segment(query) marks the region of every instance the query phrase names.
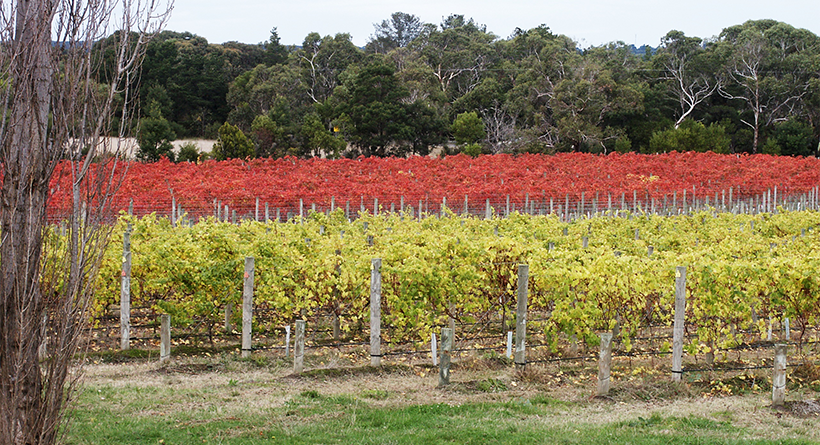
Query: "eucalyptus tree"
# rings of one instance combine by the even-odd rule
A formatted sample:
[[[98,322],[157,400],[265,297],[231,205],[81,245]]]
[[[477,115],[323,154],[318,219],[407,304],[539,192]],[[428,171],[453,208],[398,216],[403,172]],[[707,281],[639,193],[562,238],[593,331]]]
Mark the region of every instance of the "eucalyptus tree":
[[[666,34],[661,40],[661,45],[653,59],[655,66],[662,73],[660,79],[665,81],[666,88],[673,100],[677,102],[680,109],[673,127],[677,129],[683,121],[691,116],[695,109],[715,93],[720,85],[720,79],[718,75],[719,61],[711,47],[705,47],[703,40],[697,37],[687,37],[683,32],[674,30]]]
[[[581,56],[574,41],[566,36],[553,34],[548,27],[543,25],[529,30],[517,30],[504,46],[504,70],[511,79],[512,86],[507,98],[507,109],[511,115],[515,116],[518,126],[527,128],[528,139],[527,143],[531,150],[551,152],[557,150],[561,138],[556,130],[553,103],[556,92],[556,85],[571,75],[572,66],[579,63]],[[492,124],[487,133],[494,133]],[[508,127],[511,118],[507,117]]]
[[[279,64],[270,66],[260,65],[238,76],[229,86],[227,97],[227,101],[231,108],[228,120],[237,125],[244,131],[248,131],[254,119],[261,115],[268,115],[278,126],[286,126],[296,120],[302,115],[312,111],[312,102],[306,92],[306,87],[297,64]]]
[[[408,89],[409,95],[407,100],[410,102],[425,101],[442,106],[447,103],[447,98],[445,93],[440,90],[438,81],[430,66],[426,64],[424,58],[419,52],[406,48],[398,48],[389,52],[386,56],[389,61],[396,67],[396,75],[404,86]]]
[[[379,53],[386,53],[397,48],[405,48],[414,40],[422,34],[425,28],[425,24],[415,15],[402,12],[394,12],[391,16],[389,20],[384,20],[379,24],[374,24],[375,33],[371,38],[366,47],[369,51]]]
[[[304,83],[307,95],[313,103],[322,103],[332,95],[335,88],[341,84],[340,75],[352,64],[358,63],[364,56],[364,52],[353,44],[349,34],[337,34],[333,37],[329,36],[322,37],[317,33],[310,33],[304,40],[301,48],[294,53],[301,69],[302,81]]]
[[[640,91],[628,83],[619,83],[613,78],[612,71],[606,68],[592,58],[583,58],[571,70],[569,75],[556,84],[551,104],[554,115],[554,125],[560,141],[559,149],[571,151],[607,152],[624,135],[620,129],[605,125],[607,117],[612,114],[639,109],[642,105],[643,97]]]
[[[444,20],[439,28],[435,28],[423,33],[411,43],[411,47],[420,53],[436,79],[440,89],[450,101],[469,92],[480,83],[484,75],[494,62],[492,50],[490,44],[498,38],[486,30],[486,26],[477,24],[471,19],[466,21],[463,15],[451,15]]]
[[[720,48],[725,54],[726,62],[724,71],[725,81],[718,90],[724,98],[742,102],[751,117],[741,121],[753,131],[752,152],[758,152],[761,142],[761,130],[775,123],[786,120],[800,108],[803,100],[810,92],[810,87],[817,77],[817,72],[812,69],[816,64],[818,49],[818,37],[811,32],[772,20],[748,21],[743,24],[724,29],[719,38]]]

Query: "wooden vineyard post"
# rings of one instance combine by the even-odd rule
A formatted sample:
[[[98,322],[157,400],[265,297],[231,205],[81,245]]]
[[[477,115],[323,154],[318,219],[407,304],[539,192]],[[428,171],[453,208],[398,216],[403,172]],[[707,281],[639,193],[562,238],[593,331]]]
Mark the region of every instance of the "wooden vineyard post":
[[[160,357],[160,363],[167,363],[170,359],[170,314],[161,314],[161,334]]]
[[[774,188],[773,198],[773,202],[771,206],[771,212],[776,213],[777,213],[777,199],[778,201],[777,194],[777,185],[775,185]]]
[[[790,322],[789,318],[785,318],[783,322],[783,327],[785,335],[785,341],[789,341],[791,336],[790,333]]]
[[[252,334],[253,307],[254,275],[254,257],[245,257],[245,264],[243,285],[242,330],[242,351],[241,356],[244,358],[251,356],[252,344],[251,338]]]
[[[599,360],[598,367],[599,371],[598,376],[598,383],[597,396],[601,397],[609,395],[610,386],[611,382],[610,378],[610,374],[612,351],[612,333],[600,333],[600,341]]]
[[[585,192],[582,191],[581,194],[581,199],[580,201],[579,212],[578,212],[582,217],[585,213]]]
[[[233,302],[227,302],[225,306],[225,312],[224,316],[225,320],[225,330],[226,334],[230,334],[232,332],[233,328],[231,320],[233,315]]]
[[[335,308],[333,315],[332,326],[333,334],[333,338],[335,342],[339,342],[341,337],[340,328],[340,316],[339,312],[340,310],[338,301],[341,301],[339,288],[334,291],[335,301],[336,299]],[[341,266],[341,250],[336,248],[335,253],[337,259],[335,269],[335,273],[336,277],[341,277],[342,273]]]
[[[526,364],[526,324],[528,289],[528,265],[521,263],[518,267],[518,280],[517,297],[515,347],[515,363],[517,369],[522,370]]]
[[[294,373],[299,374],[303,371],[304,367],[305,334],[305,328],[306,322],[303,320],[296,320],[295,325],[294,359]]]
[[[439,362],[439,386],[444,386],[449,385],[451,355],[453,340],[453,331],[449,328],[442,328],[441,333],[441,356]]]
[[[773,331],[772,323],[772,319],[771,315],[769,315],[768,320],[768,326],[767,341],[772,341]]]
[[[785,401],[786,375],[786,368],[787,364],[786,357],[786,350],[787,346],[784,344],[775,344],[775,356],[772,385],[773,385],[772,402],[772,407],[780,407],[784,405]]]
[[[564,222],[569,222],[569,196],[567,193],[565,196],[564,215]],[[559,206],[560,208],[560,204],[559,202]]]
[[[525,199],[523,207],[523,214],[527,214],[529,212],[530,202],[529,197],[529,193],[525,193]]]
[[[432,332],[431,337],[431,349],[432,363],[433,367],[438,365],[437,348],[437,341],[436,334]]]
[[[130,239],[132,228],[131,222],[129,221],[123,236],[123,259],[121,277],[121,290],[120,313],[121,335],[121,350],[128,350],[130,347],[130,311],[131,303],[130,298],[132,257],[131,252],[131,243]]]
[[[289,356],[291,339],[291,326],[286,324],[285,329],[286,336],[285,339],[285,355],[286,359]]]
[[[380,326],[381,316],[380,312],[381,292],[381,259],[376,258],[372,259],[371,270],[370,312],[370,344],[371,366],[378,367],[381,363],[380,336]]]
[[[334,312],[332,322],[332,330],[333,338],[335,342],[339,342],[340,340],[341,333],[340,332],[340,316]]]
[[[673,334],[672,381],[680,381],[682,376],[682,357],[685,311],[686,277],[686,267],[678,266],[676,270],[675,295],[675,305]]]

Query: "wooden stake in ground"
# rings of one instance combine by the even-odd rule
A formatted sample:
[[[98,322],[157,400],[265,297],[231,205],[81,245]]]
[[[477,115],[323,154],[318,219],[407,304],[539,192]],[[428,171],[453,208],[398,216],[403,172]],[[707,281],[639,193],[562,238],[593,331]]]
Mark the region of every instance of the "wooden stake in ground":
[[[453,331],[449,328],[442,328],[441,333],[441,355],[439,363],[439,386],[444,386],[449,385],[450,370],[451,358],[450,354],[452,349],[453,337]]]
[[[168,314],[161,314],[161,333],[160,356],[160,363],[167,363],[170,359],[170,315]]]
[[[603,397],[608,395],[609,393],[611,381],[610,376],[612,349],[612,333],[600,333],[600,345],[598,369],[599,367],[597,396]]]
[[[304,367],[305,334],[305,326],[306,324],[304,320],[297,320],[295,323],[295,332],[294,355],[294,373],[299,374],[303,371]]]
[[[438,362],[437,351],[437,343],[436,334],[432,332],[431,339],[431,348],[432,364],[433,366],[437,366]]]
[[[528,265],[522,263],[518,268],[517,310],[516,311],[515,361],[516,367],[522,371],[526,364],[526,323],[528,291]]]
[[[130,307],[131,267],[132,261],[130,236],[132,229],[132,225],[129,221],[123,236],[123,258],[121,284],[120,319],[121,325],[121,350],[127,350],[130,348]]]
[[[224,312],[225,324],[225,330],[226,334],[231,334],[233,328],[231,320],[233,315],[233,303],[227,302],[225,306]]]
[[[290,348],[291,332],[291,325],[286,325],[285,328],[286,335],[285,340],[285,357],[287,358],[289,355]]]
[[[686,267],[679,266],[676,270],[675,297],[675,313],[673,333],[673,348],[672,381],[680,381],[682,376],[682,356],[684,328],[685,308],[686,278]]]
[[[253,309],[254,272],[254,257],[245,257],[245,265],[243,285],[243,312],[242,341],[242,357],[245,358],[250,356],[252,348],[252,331]]]
[[[786,356],[786,351],[787,345],[783,344],[775,344],[775,358],[773,371],[772,390],[772,403],[773,407],[780,407],[784,405],[785,401],[786,377],[786,369],[787,365]]]
[[[370,315],[370,344],[371,366],[375,367],[380,366],[381,353],[380,348],[380,323],[381,317],[380,312],[381,290],[381,274],[380,270],[381,264],[381,259],[376,258],[372,259],[371,270]]]

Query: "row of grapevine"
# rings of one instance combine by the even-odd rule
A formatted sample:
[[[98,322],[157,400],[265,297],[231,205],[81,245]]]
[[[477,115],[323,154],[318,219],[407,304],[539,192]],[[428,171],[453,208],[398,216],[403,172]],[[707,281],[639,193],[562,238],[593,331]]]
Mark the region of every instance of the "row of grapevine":
[[[135,214],[168,213],[173,205],[180,205],[196,218],[213,214],[217,203],[237,211],[242,218],[254,213],[256,200],[280,210],[282,219],[289,213],[297,215],[301,201],[305,212],[314,206],[322,212],[332,207],[351,209],[354,214],[363,207],[373,213],[374,200],[378,199],[384,209],[410,206],[431,213],[438,212],[443,200],[452,209],[462,210],[465,205],[472,214],[482,214],[488,198],[498,213],[514,208],[520,212],[539,213],[571,212],[581,214],[616,208],[647,211],[660,208],[686,211],[690,207],[710,206],[732,208],[734,204],[744,201],[746,206],[759,208],[764,200],[770,213],[776,205],[792,203],[817,206],[820,165],[816,158],[779,157],[763,155],[720,155],[712,153],[672,153],[655,155],[617,154],[602,156],[579,153],[562,153],[554,155],[497,155],[474,158],[462,155],[436,159],[415,156],[408,158],[365,158],[336,160],[284,158],[172,164],[166,160],[148,164],[118,161],[100,169],[123,182],[110,202],[113,210],[125,210],[132,200]],[[57,222],[71,205],[71,174],[67,164],[57,168],[51,189],[50,217]]]
[[[670,217],[649,215],[607,216],[564,222],[555,217],[514,214],[507,218],[479,219],[448,214],[440,218],[413,219],[401,214],[362,215],[353,222],[339,210],[330,214],[316,213],[289,223],[247,221],[235,226],[209,218],[192,225],[173,227],[168,219],[153,216],[121,218],[103,265],[95,307],[97,315],[119,300],[122,253],[120,241],[128,220],[134,228],[131,235],[133,304],[152,307],[171,314],[175,323],[184,324],[203,317],[219,324],[226,304],[240,305],[243,257],[255,257],[255,301],[269,323],[285,325],[302,316],[326,313],[338,315],[343,333],[357,331],[367,325],[371,258],[382,258],[382,320],[390,328],[386,341],[427,341],[436,326],[444,325],[450,316],[468,322],[514,312],[517,264],[530,264],[530,309],[549,315],[538,325],[554,345],[566,334],[594,341],[595,333],[615,328],[626,346],[641,327],[652,324],[671,325],[675,266],[688,267],[687,325],[692,326],[693,351],[740,343],[747,332],[764,338],[770,321],[789,317],[797,330],[817,323],[820,313],[820,230],[820,214],[813,212],[781,212],[777,214],[741,215],[708,212]]]

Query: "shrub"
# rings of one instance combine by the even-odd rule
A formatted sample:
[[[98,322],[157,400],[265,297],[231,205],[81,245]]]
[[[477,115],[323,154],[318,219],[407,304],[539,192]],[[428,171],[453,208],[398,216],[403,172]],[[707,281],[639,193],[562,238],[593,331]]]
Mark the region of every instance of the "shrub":
[[[177,156],[177,162],[196,162],[199,160],[200,152],[196,143],[191,142],[187,142],[180,147],[179,152]]]
[[[457,144],[473,144],[483,140],[486,136],[483,122],[478,116],[476,112],[466,112],[458,115],[451,126],[451,130]]]
[[[223,160],[237,158],[246,158],[254,156],[254,145],[237,126],[232,125],[226,122],[220,127],[218,140],[213,147],[213,155],[216,160]]]
[[[654,133],[651,138],[649,148],[652,153],[677,151],[682,152],[690,151],[701,152],[711,151],[717,153],[729,153],[730,139],[726,134],[724,127],[718,124],[711,123],[708,127],[701,123],[691,120],[686,120],[679,127]]]

